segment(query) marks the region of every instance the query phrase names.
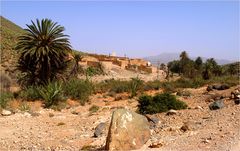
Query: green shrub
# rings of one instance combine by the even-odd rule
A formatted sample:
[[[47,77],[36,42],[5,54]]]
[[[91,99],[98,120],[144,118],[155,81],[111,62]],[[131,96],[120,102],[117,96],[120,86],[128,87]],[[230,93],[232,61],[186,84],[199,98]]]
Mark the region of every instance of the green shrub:
[[[18,97],[25,100],[30,101],[31,101],[35,100],[40,99],[42,98],[39,92],[40,88],[41,87],[35,86],[31,86],[29,87],[24,89],[20,92]]]
[[[110,88],[111,86],[110,91],[110,92],[121,93],[125,92],[129,92],[130,82],[129,81],[125,81],[116,80],[112,81]]]
[[[197,88],[205,85],[207,81],[206,81],[201,78],[190,79],[188,78],[181,78],[175,81],[165,82],[161,83],[163,84],[161,85],[165,92],[170,92],[168,93],[176,92],[177,90],[177,88]]]
[[[88,101],[89,97],[92,93],[94,89],[93,85],[90,81],[86,80],[74,79],[70,79],[69,81],[65,83],[63,89],[64,87],[64,94],[70,97],[70,98],[79,100],[82,105],[83,105]]]
[[[21,102],[23,103],[19,106],[19,110],[24,111],[30,111],[31,109],[29,105],[25,102]]]
[[[143,114],[153,114],[163,112],[165,112],[171,109],[179,110],[180,109],[185,109],[187,108],[187,104],[181,101],[177,100],[175,96],[168,93],[164,93],[162,94],[158,94],[152,97],[153,96],[144,95],[140,97],[139,98],[138,102],[139,102],[138,108],[140,113]]]
[[[89,67],[85,70],[85,74],[88,76],[92,76],[105,74],[104,73],[104,68],[102,64],[100,62],[97,67]]]
[[[1,72],[0,75],[0,88],[1,86],[0,90],[3,90],[8,91],[10,88],[12,81],[10,77],[6,74]]]
[[[9,92],[1,92],[0,97],[0,106],[1,108],[5,108],[7,106],[8,100],[9,102],[12,98],[13,100],[13,94]]]
[[[132,80],[131,80],[129,85],[129,89],[131,93],[131,97],[130,95],[131,98],[137,95],[137,90],[138,92],[143,85],[143,81],[137,77],[138,78],[132,78]]]
[[[51,107],[53,105],[59,105],[57,104],[65,99],[63,97],[62,84],[58,82],[52,82],[45,86],[42,86],[40,90],[39,89],[39,93],[41,97],[44,101],[45,105],[45,107]]]
[[[235,86],[239,84],[240,84],[240,80],[238,76],[223,76],[219,77],[214,77],[205,83],[210,84],[218,83],[222,84],[226,84],[230,86]]]
[[[191,93],[189,91],[185,90],[178,90],[177,93],[178,96],[187,96],[187,97],[191,96]]]
[[[164,92],[171,93],[175,92],[176,91],[176,87],[174,86],[173,82],[163,82],[161,86],[163,88]]]
[[[114,79],[109,79],[105,80],[95,84],[95,93],[102,93],[107,92],[111,89],[113,84],[115,81]]]
[[[161,88],[162,84],[159,80],[155,80],[153,81],[149,81],[145,83],[143,89],[144,91],[155,90],[159,90]]]

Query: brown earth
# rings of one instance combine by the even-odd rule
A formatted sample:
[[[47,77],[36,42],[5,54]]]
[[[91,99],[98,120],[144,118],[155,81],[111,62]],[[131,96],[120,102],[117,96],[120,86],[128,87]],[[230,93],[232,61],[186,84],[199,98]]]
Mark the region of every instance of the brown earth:
[[[78,150],[85,146],[85,148],[93,146],[96,149],[100,149],[105,145],[107,133],[102,134],[99,138],[93,137],[95,127],[102,122],[110,123],[111,114],[116,108],[123,107],[128,108],[134,111],[137,109],[137,99],[126,99],[117,101],[113,98],[104,94],[97,94],[92,96],[89,103],[84,106],[80,106],[72,100],[68,100],[69,108],[60,111],[56,111],[49,109],[43,109],[39,102],[30,104],[34,113],[22,112],[18,112],[9,116],[0,116],[0,150],[74,150]],[[154,115],[160,119],[160,123],[152,130],[151,138],[148,143],[139,150],[204,150],[225,150],[232,150],[236,151],[240,150],[240,105],[235,105],[232,99],[228,99],[229,95],[236,87],[221,91],[213,91],[206,94],[206,86],[198,89],[187,89],[191,93],[190,97],[179,97],[179,99],[187,103],[190,109],[178,111],[176,115],[166,115],[166,113],[161,113]],[[225,101],[225,107],[221,109],[212,111],[207,107],[212,102],[211,98],[216,95],[226,96]],[[101,108],[95,113],[91,113],[89,109],[92,105],[96,105]],[[150,94],[158,93],[155,91],[151,91]],[[16,101],[12,106],[17,105]],[[184,128],[180,128],[184,125]]]

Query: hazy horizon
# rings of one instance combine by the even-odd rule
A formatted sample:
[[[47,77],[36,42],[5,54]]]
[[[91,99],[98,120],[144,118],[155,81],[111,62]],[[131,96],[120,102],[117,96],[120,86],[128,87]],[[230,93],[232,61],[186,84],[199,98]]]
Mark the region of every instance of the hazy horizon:
[[[177,53],[183,51],[187,51],[190,56],[194,56],[213,57],[221,59],[235,60],[239,60],[240,47],[239,44],[239,1],[225,1],[199,2],[195,1],[187,2],[174,1],[170,2],[159,1],[145,2],[98,2],[76,1],[41,1],[36,2],[26,1],[1,1],[1,15],[12,21],[23,28],[37,18],[49,18],[65,27],[65,33],[70,36],[70,41],[74,49],[91,53],[108,54],[114,52],[120,56],[126,55],[130,57],[141,57],[154,56],[163,53]]]

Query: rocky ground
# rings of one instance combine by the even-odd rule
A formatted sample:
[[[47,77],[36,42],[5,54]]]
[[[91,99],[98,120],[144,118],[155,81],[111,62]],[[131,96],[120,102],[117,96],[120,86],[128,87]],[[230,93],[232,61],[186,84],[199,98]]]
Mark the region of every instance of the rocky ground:
[[[109,79],[116,79],[126,81],[131,80],[131,78],[135,78],[137,77],[144,81],[164,80],[166,76],[166,74],[163,70],[159,70],[159,72],[155,73],[150,73],[152,74],[146,73],[142,73],[134,71],[121,69],[119,66],[115,65],[113,65],[113,68],[109,70],[106,69],[105,71],[106,75],[100,75],[92,77],[91,76],[91,80],[97,82]],[[85,75],[79,75],[78,78],[83,79],[87,78],[86,77]]]
[[[43,109],[40,102],[30,103],[32,112],[19,112],[6,116],[0,116],[0,150],[74,150],[94,148],[95,150],[102,149],[105,144],[106,140],[108,126],[110,122],[112,112],[118,108],[124,107],[134,111],[137,109],[137,99],[128,99],[127,94],[121,94],[120,99],[115,100],[114,98],[103,94],[96,94],[90,98],[90,103],[80,107],[75,101],[68,100],[69,107],[60,111],[56,111],[49,109]],[[187,89],[192,95],[179,97],[179,99],[187,103],[189,108],[185,110],[180,110],[169,115],[165,113],[161,113],[153,115],[149,115],[150,118],[156,119],[157,122],[151,126],[151,139],[139,150],[217,150],[232,150],[236,151],[240,150],[240,105],[236,105],[232,99],[229,99],[231,93],[236,87],[221,91],[215,90],[207,92],[205,87],[197,89]],[[224,107],[217,110],[210,110],[209,105],[215,100],[219,99],[219,95],[224,97]],[[100,132],[98,137],[94,137],[95,128],[102,122],[105,128]],[[101,108],[96,112],[90,112],[89,109],[92,105],[96,105]],[[150,95],[161,91],[151,91]]]

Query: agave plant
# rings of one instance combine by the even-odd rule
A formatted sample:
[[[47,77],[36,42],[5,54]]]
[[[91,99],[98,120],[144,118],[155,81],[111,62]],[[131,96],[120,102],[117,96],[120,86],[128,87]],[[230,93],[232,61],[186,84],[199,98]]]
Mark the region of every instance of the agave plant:
[[[58,73],[66,67],[67,58],[68,54],[71,50],[71,46],[68,37],[68,35],[64,35],[63,32],[65,30],[63,26],[61,26],[49,19],[43,19],[40,21],[37,19],[35,24],[33,20],[31,25],[27,25],[28,28],[23,30],[25,30],[24,34],[17,39],[19,40],[17,44],[16,49],[20,54],[18,69],[26,74],[27,80],[30,81],[30,84],[36,83],[39,84],[46,84],[54,79]]]

